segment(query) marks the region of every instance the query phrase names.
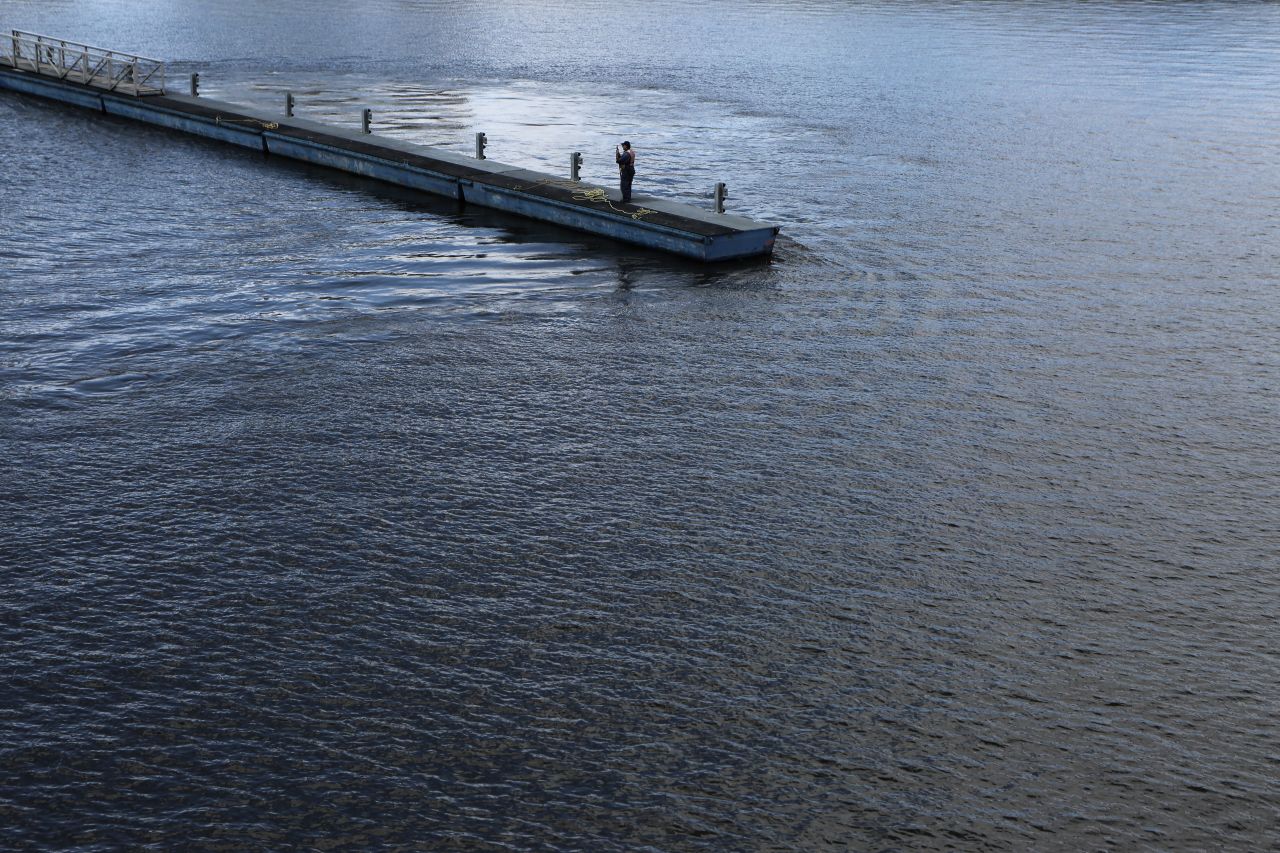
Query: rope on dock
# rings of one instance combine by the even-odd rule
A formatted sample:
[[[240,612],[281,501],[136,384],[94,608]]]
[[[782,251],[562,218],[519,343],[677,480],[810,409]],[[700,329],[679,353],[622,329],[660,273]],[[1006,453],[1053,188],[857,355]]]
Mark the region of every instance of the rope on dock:
[[[573,191],[572,200],[606,205],[615,212],[628,215],[635,220],[639,220],[648,215],[659,212],[643,207],[639,207],[632,211],[616,207],[609,198],[605,189],[599,188],[583,188],[580,182],[562,179],[544,179],[525,186],[514,187],[518,190],[534,186],[553,186]]]

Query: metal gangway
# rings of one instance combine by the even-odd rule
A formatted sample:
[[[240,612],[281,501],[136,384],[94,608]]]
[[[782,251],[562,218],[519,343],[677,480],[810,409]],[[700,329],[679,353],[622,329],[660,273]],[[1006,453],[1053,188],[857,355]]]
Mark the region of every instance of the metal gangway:
[[[0,36],[0,63],[19,69],[112,91],[136,95],[164,94],[165,67],[162,61],[13,29],[10,39]]]

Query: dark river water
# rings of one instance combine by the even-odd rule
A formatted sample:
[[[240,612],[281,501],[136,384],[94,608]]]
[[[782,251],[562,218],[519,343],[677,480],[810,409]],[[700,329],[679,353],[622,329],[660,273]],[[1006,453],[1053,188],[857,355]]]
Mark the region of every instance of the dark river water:
[[[706,205],[716,180],[729,184],[729,210],[784,226],[774,260],[710,268],[4,92],[0,100],[0,848],[8,850],[1271,850],[1280,844],[1280,5],[1260,2],[575,2],[415,0],[3,0],[0,24],[168,58],[177,88],[199,70],[204,94],[271,107],[294,91],[299,114],[355,127],[367,105],[378,133],[467,151],[481,129],[494,159],[559,172],[580,149],[588,180],[612,181],[612,145],[629,138],[640,152],[636,191]]]

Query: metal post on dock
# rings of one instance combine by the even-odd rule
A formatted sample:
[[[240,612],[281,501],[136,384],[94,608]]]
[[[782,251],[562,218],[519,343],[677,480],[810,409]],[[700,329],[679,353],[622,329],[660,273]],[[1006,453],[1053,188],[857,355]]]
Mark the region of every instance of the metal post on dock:
[[[274,89],[284,121],[275,121],[269,103],[263,111],[222,102],[220,93],[202,105],[201,72],[167,69],[163,61],[22,33],[0,31],[0,52],[16,44],[19,67],[12,71],[0,65],[0,101],[8,90],[86,106],[109,115],[224,142],[258,154],[324,165],[347,173],[441,196],[451,201],[484,206],[705,262],[770,255],[780,229],[775,225],[725,213],[728,185],[713,182],[713,216],[707,217],[705,208],[668,200],[651,200],[660,209],[618,204],[617,188],[588,184],[582,173],[586,152],[570,149],[569,176],[533,172],[501,164],[487,165],[487,133],[472,130],[476,165],[468,169],[454,151],[393,139],[394,133],[371,136],[373,109],[348,104],[341,109],[355,109],[363,133],[352,134],[342,115],[331,124],[310,120],[299,123],[291,117],[296,111],[295,92]],[[183,97],[177,80],[187,75],[191,97]],[[354,99],[379,100],[368,92]],[[562,160],[548,172],[566,168]],[[488,123],[479,117],[467,123]],[[283,136],[270,131],[286,129]]]

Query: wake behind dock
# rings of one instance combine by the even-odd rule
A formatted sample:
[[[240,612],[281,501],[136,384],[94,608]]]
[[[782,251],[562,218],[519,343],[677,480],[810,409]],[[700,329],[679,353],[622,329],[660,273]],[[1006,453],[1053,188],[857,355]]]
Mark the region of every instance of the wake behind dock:
[[[163,62],[16,31],[9,40],[0,38],[0,87],[243,147],[313,164],[570,228],[707,262],[770,255],[779,229],[776,225],[645,195],[623,204],[619,191],[451,151],[327,125],[289,115],[282,116],[195,95],[181,95],[166,91]]]

